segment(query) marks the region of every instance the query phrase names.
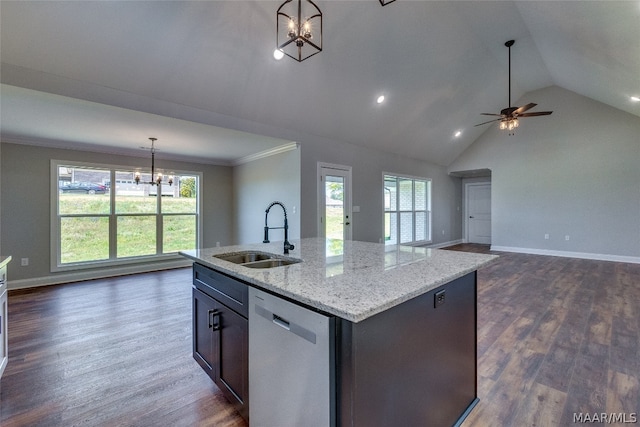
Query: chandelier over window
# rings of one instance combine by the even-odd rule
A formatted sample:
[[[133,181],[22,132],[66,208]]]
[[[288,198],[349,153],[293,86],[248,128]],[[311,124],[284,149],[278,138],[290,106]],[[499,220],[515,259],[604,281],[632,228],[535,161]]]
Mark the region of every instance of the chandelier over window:
[[[147,182],[143,182],[143,184],[157,185],[160,186],[163,181],[163,177],[162,173],[158,173],[154,180],[155,170],[155,142],[157,138],[150,137],[151,143],[151,179]],[[138,171],[136,171],[134,177],[136,184],[139,184],[141,180],[141,173]],[[173,176],[170,175],[167,182],[171,186],[173,183]],[[147,147],[140,147],[145,149]]]
[[[322,13],[312,0],[287,0],[277,9],[277,49],[286,55],[300,62],[322,51]]]

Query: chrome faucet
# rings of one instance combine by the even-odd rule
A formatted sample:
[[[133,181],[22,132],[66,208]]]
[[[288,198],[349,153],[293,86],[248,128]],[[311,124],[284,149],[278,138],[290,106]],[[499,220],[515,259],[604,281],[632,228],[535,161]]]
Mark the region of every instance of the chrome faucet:
[[[278,201],[274,201],[269,205],[265,211],[265,217],[264,238],[263,243],[270,243],[268,234],[270,229],[284,229],[284,254],[289,254],[289,250],[293,250],[295,249],[294,245],[290,244],[288,240],[288,224],[286,208],[282,203]],[[270,210],[274,205],[278,205],[282,207],[284,214],[284,227],[268,227],[268,216]]]

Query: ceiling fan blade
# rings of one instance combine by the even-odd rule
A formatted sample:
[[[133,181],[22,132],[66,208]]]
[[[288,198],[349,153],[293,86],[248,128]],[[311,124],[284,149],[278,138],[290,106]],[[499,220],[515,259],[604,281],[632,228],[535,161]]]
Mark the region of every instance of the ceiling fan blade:
[[[496,119],[485,122],[475,125],[473,126],[475,127],[480,126],[485,124],[494,122],[502,120],[502,118],[497,118],[499,119]]]
[[[514,114],[516,114],[520,115],[524,112],[536,106],[538,104],[533,103],[529,103],[529,104],[520,107],[515,110],[514,109]]]
[[[502,114],[488,113],[479,113],[482,115],[496,116],[500,117],[504,116]]]
[[[526,117],[541,116],[548,115],[552,114],[552,111],[545,111],[541,112],[533,112],[521,114],[518,115],[518,117]]]

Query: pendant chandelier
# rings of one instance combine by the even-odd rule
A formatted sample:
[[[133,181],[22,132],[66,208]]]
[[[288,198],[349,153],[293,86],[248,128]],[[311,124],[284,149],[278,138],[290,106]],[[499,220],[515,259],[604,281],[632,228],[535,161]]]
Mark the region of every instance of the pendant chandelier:
[[[150,137],[151,143],[151,180],[147,182],[143,182],[143,184],[158,185],[158,186],[162,185],[163,179],[163,175],[159,171],[154,180],[155,170],[155,142],[157,138]],[[135,183],[138,185],[141,181],[141,173],[138,171],[136,171],[134,177]],[[170,175],[167,182],[170,187],[173,183],[173,176]],[[140,147],[143,148],[147,147]]]
[[[322,51],[322,13],[312,0],[287,0],[277,9],[277,50],[290,57],[300,62]]]

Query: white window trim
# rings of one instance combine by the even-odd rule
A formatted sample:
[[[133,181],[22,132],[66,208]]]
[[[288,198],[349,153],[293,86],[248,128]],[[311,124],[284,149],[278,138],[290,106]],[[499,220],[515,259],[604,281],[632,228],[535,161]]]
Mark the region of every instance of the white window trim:
[[[114,170],[135,170],[136,166],[93,163],[88,162],[51,159],[50,176],[50,272],[59,272],[80,270],[123,265],[138,264],[157,261],[182,259],[183,257],[176,253],[147,255],[128,258],[112,258],[110,253],[109,260],[89,261],[78,263],[60,264],[60,233],[58,217],[58,167],[63,166],[71,166],[81,168],[90,168]],[[203,172],[172,170],[174,175],[190,175],[198,177],[196,214],[197,224],[196,248],[201,246],[203,232],[202,227],[202,216]],[[113,206],[116,193],[110,190],[111,206]],[[114,233],[116,228],[110,227],[110,233]],[[111,212],[108,217],[116,217],[115,213]]]
[[[398,232],[398,240],[396,245],[409,246],[421,246],[433,243],[433,231],[432,214],[433,210],[432,203],[433,183],[432,179],[418,176],[382,171],[382,190],[383,194],[382,201],[382,226],[381,224],[382,235],[381,242],[385,244],[384,238],[385,222],[385,213],[386,213],[384,201],[384,188],[385,176],[391,176],[397,178],[403,178],[415,181],[416,180],[424,181],[429,183],[428,202],[427,210],[426,210],[428,225],[428,239],[425,240],[415,241],[404,243],[400,243],[400,237]],[[414,230],[414,238],[415,236],[415,220],[413,224]],[[412,210],[415,219],[415,210]],[[398,225],[400,220],[398,216]]]

